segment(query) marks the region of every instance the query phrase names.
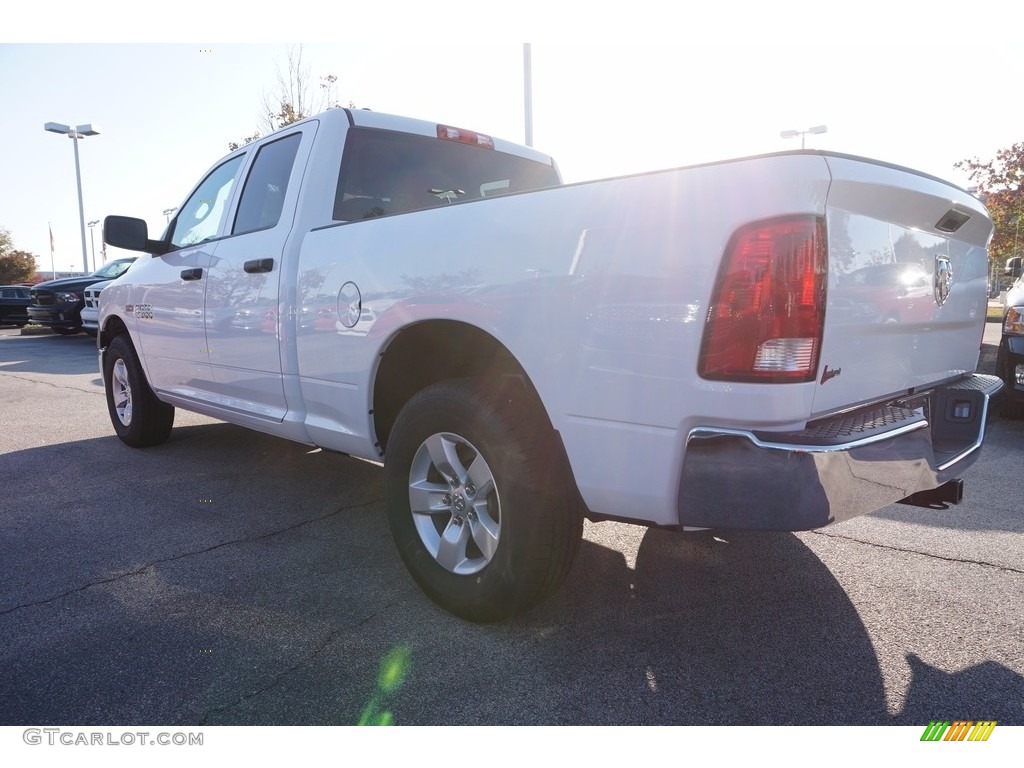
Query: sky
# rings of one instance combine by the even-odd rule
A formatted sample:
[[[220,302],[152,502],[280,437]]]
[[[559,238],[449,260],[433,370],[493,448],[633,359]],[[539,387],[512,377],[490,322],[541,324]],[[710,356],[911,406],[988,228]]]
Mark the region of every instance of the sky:
[[[797,5],[775,5],[772,17],[745,16],[741,29],[727,13],[712,19],[692,16],[653,17],[618,36],[614,15],[591,37],[579,32],[597,26],[593,17],[569,13],[529,29],[520,19],[459,35],[450,14],[487,6],[420,4],[444,12],[446,39],[416,33],[416,13],[404,15],[404,28],[379,40],[343,32],[366,23],[345,13],[335,24],[239,28],[238,19],[205,24],[223,41],[164,43],[150,39],[164,24],[171,39],[194,37],[194,26],[188,19],[146,18],[141,29],[122,28],[91,16],[80,21],[40,9],[38,20],[0,40],[0,196],[0,227],[10,230],[16,247],[38,255],[41,269],[51,269],[48,227],[53,226],[57,270],[82,269],[81,239],[72,140],[43,130],[43,123],[91,124],[102,132],[79,142],[86,221],[117,213],[146,219],[154,237],[164,229],[163,210],[179,205],[203,174],[238,140],[257,129],[264,96],[271,96],[293,40],[305,40],[301,54],[315,85],[321,75],[336,75],[336,96],[342,103],[459,126],[524,143],[524,40],[531,40],[534,147],[554,157],[567,183],[797,148],[800,139],[781,139],[779,131],[827,124],[826,134],[807,136],[807,146],[861,155],[915,168],[967,187],[972,183],[953,163],[968,157],[992,158],[997,150],[1024,139],[1024,106],[1006,91],[1024,75],[1024,42],[994,43],[977,29],[983,22],[946,14],[943,0],[921,5],[944,22],[933,32],[884,8],[862,0],[854,17],[839,3],[823,3],[797,24]],[[317,41],[326,28],[360,43]],[[99,225],[95,245],[100,264]],[[126,254],[109,248],[108,258]]]

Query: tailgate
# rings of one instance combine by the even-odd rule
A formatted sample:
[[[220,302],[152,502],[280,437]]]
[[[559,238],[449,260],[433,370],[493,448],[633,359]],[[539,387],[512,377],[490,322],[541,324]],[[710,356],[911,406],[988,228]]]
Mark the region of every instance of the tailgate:
[[[987,246],[993,227],[984,206],[968,193],[941,181],[904,169],[854,158],[826,156],[833,179],[828,194],[826,214],[829,251],[828,304],[813,409],[817,416],[947,381],[976,368],[987,307]]]

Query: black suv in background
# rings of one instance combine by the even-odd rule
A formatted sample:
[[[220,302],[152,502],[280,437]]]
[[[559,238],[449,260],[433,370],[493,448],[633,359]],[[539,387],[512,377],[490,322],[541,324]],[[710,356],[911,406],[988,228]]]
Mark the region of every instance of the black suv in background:
[[[97,282],[114,279],[125,273],[134,261],[135,257],[112,260],[93,273],[83,277],[66,278],[39,283],[30,290],[31,304],[28,308],[28,317],[31,322],[50,327],[54,332],[64,335],[76,334],[82,330],[82,326],[80,313],[84,305],[84,292],[87,287]]]
[[[21,327],[28,322],[27,307],[30,302],[30,287],[19,285],[0,286],[0,325],[11,324]]]

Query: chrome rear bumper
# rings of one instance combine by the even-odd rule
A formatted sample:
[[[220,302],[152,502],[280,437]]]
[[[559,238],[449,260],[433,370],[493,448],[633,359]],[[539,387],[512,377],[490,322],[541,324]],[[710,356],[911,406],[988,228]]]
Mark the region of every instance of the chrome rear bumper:
[[[953,383],[900,400],[815,422],[799,433],[773,433],[697,426],[689,432],[680,485],[678,506],[680,526],[796,531],[817,528],[885,507],[918,492],[933,489],[951,480],[975,461],[983,441],[990,400],[1003,387],[999,378],[975,373]]]

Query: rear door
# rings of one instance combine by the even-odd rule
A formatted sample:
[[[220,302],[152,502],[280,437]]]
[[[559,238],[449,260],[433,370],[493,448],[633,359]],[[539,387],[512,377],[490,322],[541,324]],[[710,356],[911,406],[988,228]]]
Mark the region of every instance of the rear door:
[[[987,245],[993,226],[982,204],[969,194],[938,180],[895,167],[848,158],[828,156],[827,161],[833,177],[827,199],[829,258],[828,304],[814,409],[815,415],[920,389],[976,369],[987,308]]]
[[[249,162],[228,235],[219,241],[209,269],[205,297],[206,338],[213,372],[215,400],[224,407],[280,421],[286,412],[279,338],[281,280],[284,254],[291,230],[302,177],[318,123],[314,120],[259,146]]]

